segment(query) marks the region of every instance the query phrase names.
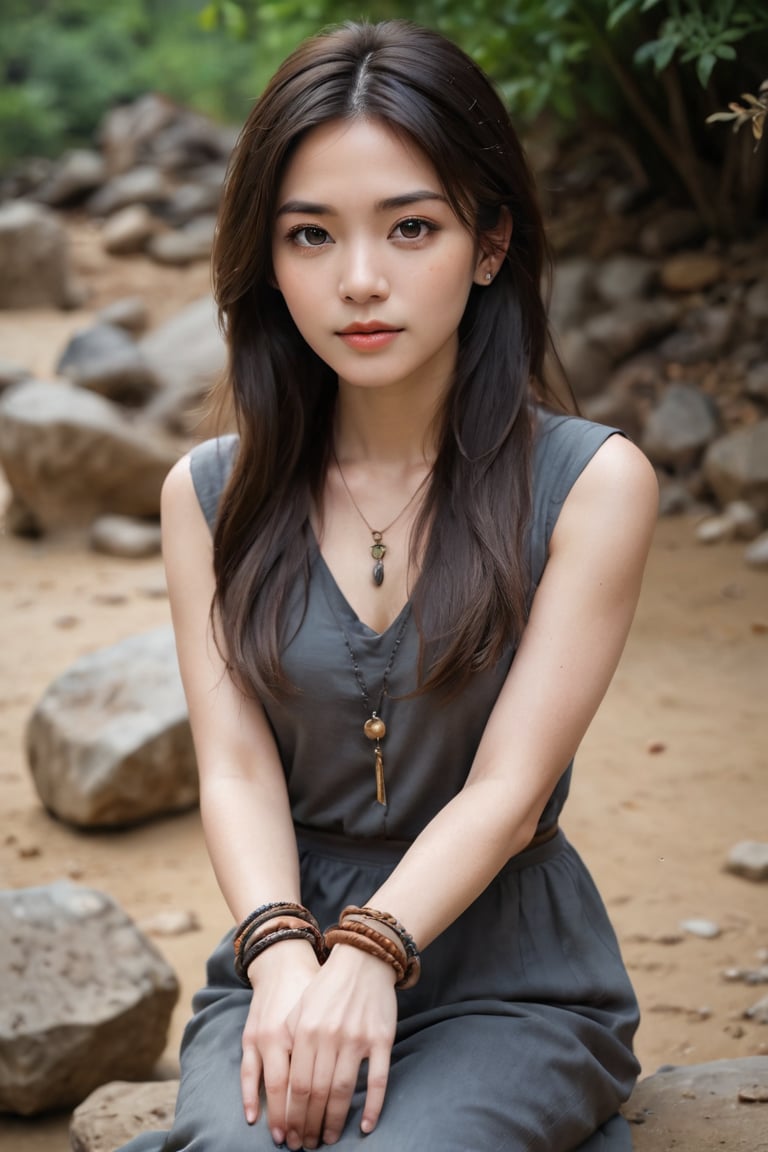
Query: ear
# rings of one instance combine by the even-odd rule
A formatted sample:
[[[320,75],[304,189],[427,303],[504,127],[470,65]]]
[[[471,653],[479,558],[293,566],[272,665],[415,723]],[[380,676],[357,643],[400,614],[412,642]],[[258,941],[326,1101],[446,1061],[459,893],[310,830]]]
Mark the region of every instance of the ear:
[[[492,282],[507,254],[513,231],[513,218],[507,206],[502,206],[499,213],[499,218],[495,227],[480,234],[479,251],[473,281],[479,285],[486,286]]]

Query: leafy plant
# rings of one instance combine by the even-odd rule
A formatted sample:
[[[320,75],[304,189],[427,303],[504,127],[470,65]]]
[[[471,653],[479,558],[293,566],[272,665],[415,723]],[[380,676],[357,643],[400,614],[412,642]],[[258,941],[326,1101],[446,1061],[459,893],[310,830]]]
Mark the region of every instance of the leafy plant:
[[[730,112],[720,112],[710,115],[707,119],[707,124],[719,121],[735,121],[733,129],[736,133],[744,124],[751,123],[752,134],[755,140],[755,152],[762,138],[765,121],[768,114],[768,79],[760,85],[758,96],[748,93],[743,93],[741,99],[747,103],[745,107],[736,102],[729,103]]]

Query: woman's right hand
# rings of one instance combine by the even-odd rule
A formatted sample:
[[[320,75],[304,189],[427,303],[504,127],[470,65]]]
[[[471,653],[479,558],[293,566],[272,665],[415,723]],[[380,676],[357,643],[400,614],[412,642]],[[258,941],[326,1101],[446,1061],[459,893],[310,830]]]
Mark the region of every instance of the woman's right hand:
[[[247,972],[254,991],[242,1039],[241,1088],[246,1121],[251,1125],[258,1120],[260,1112],[260,1086],[265,1083],[267,1122],[276,1145],[285,1140],[285,1124],[292,1039],[286,1021],[307,987],[320,970],[313,948],[304,940],[283,941],[268,949],[253,961]]]

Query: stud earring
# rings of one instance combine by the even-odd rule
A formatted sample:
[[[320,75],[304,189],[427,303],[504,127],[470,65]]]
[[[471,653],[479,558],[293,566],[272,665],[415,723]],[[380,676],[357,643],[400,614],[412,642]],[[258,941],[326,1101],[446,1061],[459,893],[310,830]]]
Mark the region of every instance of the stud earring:
[[[485,275],[486,282],[490,282],[492,279],[492,274],[489,270]]]

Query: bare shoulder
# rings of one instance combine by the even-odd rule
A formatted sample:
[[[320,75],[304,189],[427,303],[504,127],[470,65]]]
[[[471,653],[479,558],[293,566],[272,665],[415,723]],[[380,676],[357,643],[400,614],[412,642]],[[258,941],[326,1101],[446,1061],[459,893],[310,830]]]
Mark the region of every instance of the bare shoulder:
[[[601,445],[574,484],[565,502],[552,539],[553,550],[573,543],[590,541],[596,546],[602,539],[619,548],[637,549],[641,554],[647,551],[658,514],[658,482],[654,469],[643,452],[627,439],[613,434]]]
[[[161,521],[164,544],[167,548],[168,541],[176,536],[181,535],[206,547],[210,547],[210,533],[193,482],[190,459],[192,453],[187,453],[176,462],[167,475],[163,484],[161,496]]]

